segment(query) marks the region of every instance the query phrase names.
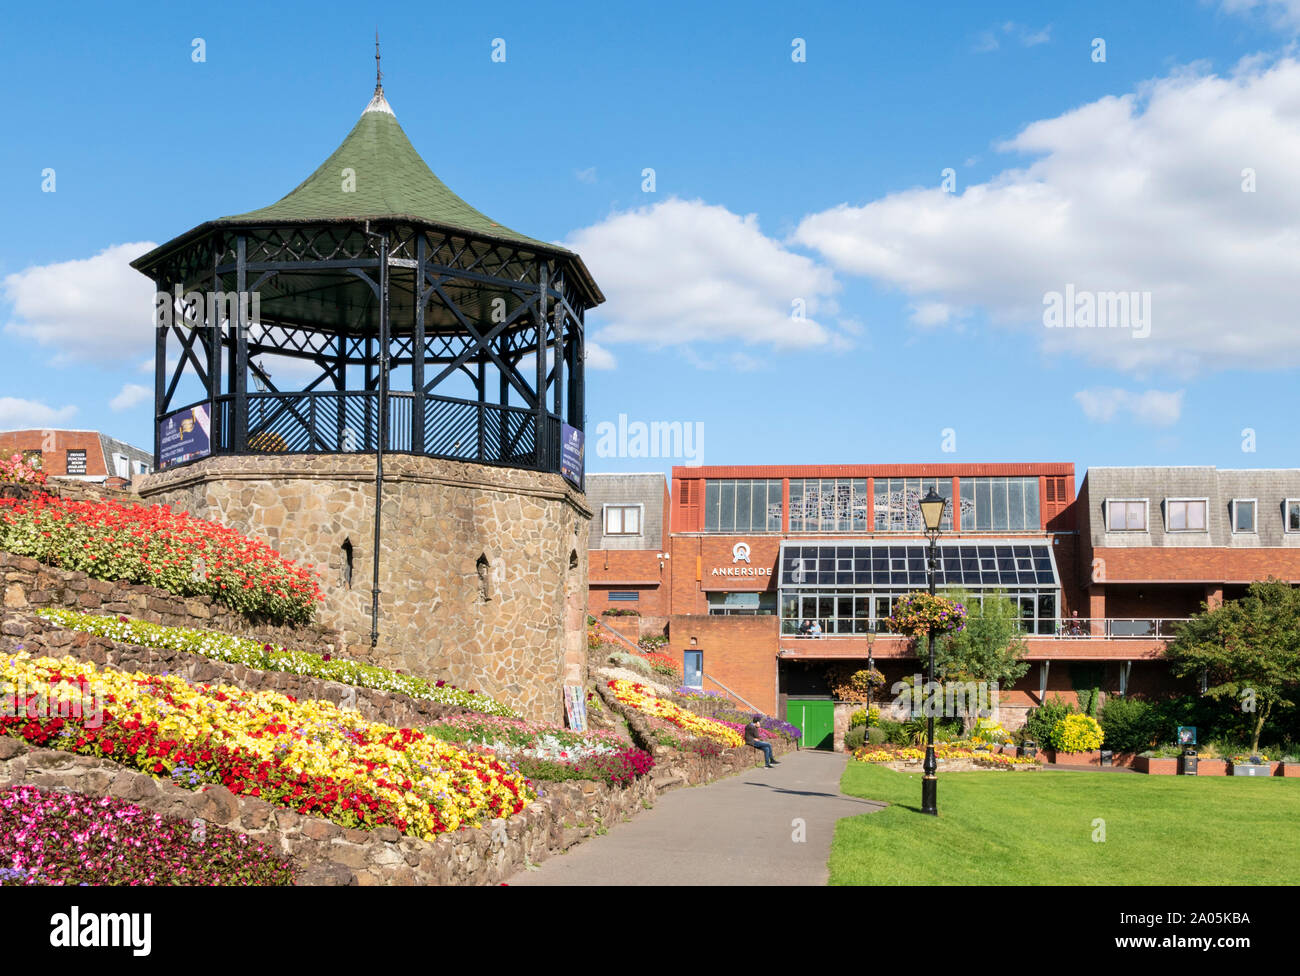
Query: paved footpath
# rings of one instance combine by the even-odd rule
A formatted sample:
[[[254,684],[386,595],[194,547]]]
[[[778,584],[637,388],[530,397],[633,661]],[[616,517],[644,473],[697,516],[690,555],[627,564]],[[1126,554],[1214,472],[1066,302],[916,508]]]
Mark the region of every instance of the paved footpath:
[[[841,818],[881,810],[885,804],[843,795],[838,786],[848,758],[845,753],[803,751],[786,755],[773,769],[755,768],[703,786],[677,788],[657,798],[654,808],[640,812],[630,821],[609,825],[609,834],[592,836],[562,855],[554,855],[535,869],[523,871],[509,880],[509,885],[825,885],[828,880],[828,861],[835,823]],[[803,841],[796,841],[798,820],[803,820]]]

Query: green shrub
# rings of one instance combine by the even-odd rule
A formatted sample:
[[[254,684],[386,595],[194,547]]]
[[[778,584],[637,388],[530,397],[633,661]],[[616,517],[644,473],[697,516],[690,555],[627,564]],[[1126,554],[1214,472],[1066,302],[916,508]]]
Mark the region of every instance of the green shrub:
[[[884,742],[896,745],[911,745],[910,735],[905,730],[904,723],[891,720],[881,720],[879,724],[878,729],[884,737]]]
[[[876,727],[868,727],[866,734],[866,742],[872,745],[879,746],[887,743],[888,739],[884,729]]]
[[[1037,708],[1030,710],[1026,717],[1022,739],[1033,739],[1040,747],[1047,745],[1051,739],[1052,732],[1056,724],[1067,716],[1076,713],[1075,705],[1064,702],[1059,695],[1054,695],[1051,699]]]
[[[1098,722],[1090,716],[1082,714],[1070,714],[1059,720],[1053,728],[1050,739],[1052,747],[1059,752],[1084,752],[1099,749],[1104,740],[1104,734]]]
[[[1079,707],[1079,712],[1095,719],[1098,717],[1101,693],[1097,686],[1090,689],[1078,691]]]
[[[609,654],[608,659],[609,663],[622,667],[637,671],[650,678],[654,673],[651,664],[643,657],[625,652],[617,651]]]
[[[866,724],[860,724],[850,728],[845,735],[844,741],[846,750],[853,751],[860,748],[864,745],[867,729]]]
[[[1101,711],[1100,720],[1108,747],[1118,751],[1140,752],[1149,748],[1161,737],[1161,716],[1151,703],[1140,699],[1115,697],[1108,700]]]

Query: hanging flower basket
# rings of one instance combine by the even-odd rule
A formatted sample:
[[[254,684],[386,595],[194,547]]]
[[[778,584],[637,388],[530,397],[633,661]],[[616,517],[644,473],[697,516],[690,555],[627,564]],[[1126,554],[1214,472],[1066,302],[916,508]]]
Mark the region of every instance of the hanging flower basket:
[[[889,625],[894,632],[917,638],[932,632],[936,634],[957,633],[964,629],[968,613],[964,605],[944,597],[922,591],[907,594],[899,599],[889,620]]]
[[[885,683],[885,678],[882,672],[874,668],[857,670],[850,676],[850,684],[854,691],[864,695],[870,690],[880,687]]]

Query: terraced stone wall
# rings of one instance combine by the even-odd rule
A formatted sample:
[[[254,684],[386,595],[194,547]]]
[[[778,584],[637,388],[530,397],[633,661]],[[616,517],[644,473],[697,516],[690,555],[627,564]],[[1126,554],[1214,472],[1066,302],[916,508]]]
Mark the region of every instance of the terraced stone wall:
[[[589,510],[584,496],[556,475],[402,455],[386,457],[381,522],[378,643],[371,647],[374,485],[374,458],[363,455],[276,456],[216,457],[138,479],[134,487],[147,502],[162,502],[262,539],[292,560],[317,567],[327,599],[319,621],[342,632],[346,657],[449,682],[508,702],[531,720],[563,721],[563,685],[586,682],[585,609]]]

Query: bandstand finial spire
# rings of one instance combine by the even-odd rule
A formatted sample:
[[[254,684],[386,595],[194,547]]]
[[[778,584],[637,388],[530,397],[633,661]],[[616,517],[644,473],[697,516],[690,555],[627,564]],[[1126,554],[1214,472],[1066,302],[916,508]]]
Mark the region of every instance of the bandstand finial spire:
[[[376,27],[375,38],[376,81],[376,94],[382,94],[382,73],[380,65],[380,50],[378,29]]]

